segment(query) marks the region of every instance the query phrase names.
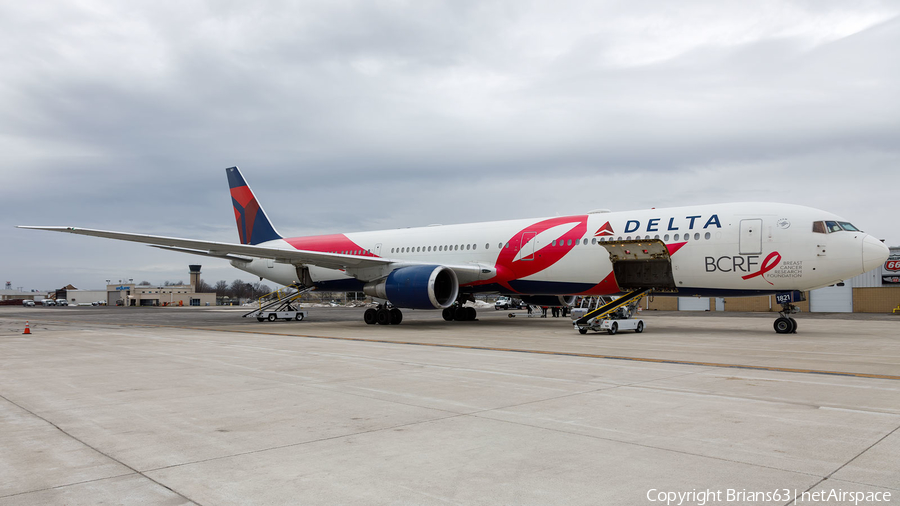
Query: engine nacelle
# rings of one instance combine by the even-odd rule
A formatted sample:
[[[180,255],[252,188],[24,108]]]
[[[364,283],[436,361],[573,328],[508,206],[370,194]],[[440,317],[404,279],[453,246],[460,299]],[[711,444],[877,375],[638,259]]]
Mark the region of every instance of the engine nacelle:
[[[364,293],[371,296],[388,300],[397,307],[416,309],[438,309],[447,308],[455,302],[458,296],[459,284],[457,276],[452,269],[437,265],[402,267],[393,271],[386,277],[380,280],[367,283],[363,289]]]
[[[532,305],[554,307],[571,306],[575,301],[576,296],[563,296],[544,295],[540,296],[522,296],[521,300],[527,304]]]

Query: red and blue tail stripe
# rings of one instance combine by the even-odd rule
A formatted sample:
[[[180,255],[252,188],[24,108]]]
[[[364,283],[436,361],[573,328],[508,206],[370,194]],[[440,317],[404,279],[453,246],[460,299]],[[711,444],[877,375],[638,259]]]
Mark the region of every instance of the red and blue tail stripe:
[[[239,236],[240,242],[244,244],[256,245],[265,242],[282,238],[275,230],[264,211],[259,204],[255,196],[237,167],[231,167],[226,169]]]

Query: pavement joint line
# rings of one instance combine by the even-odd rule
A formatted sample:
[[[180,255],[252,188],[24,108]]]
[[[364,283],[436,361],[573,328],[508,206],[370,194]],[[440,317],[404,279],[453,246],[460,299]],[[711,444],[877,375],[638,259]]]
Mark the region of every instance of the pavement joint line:
[[[74,486],[114,479],[132,476],[138,476],[138,474],[130,471],[129,473],[118,475],[70,483],[38,489],[19,492],[7,495],[0,496],[0,499],[4,499],[19,496],[43,492],[51,490],[56,490]]]
[[[152,324],[108,323],[100,323],[100,325],[141,327],[150,328],[170,328],[214,332],[222,332],[317,339],[323,339],[384,344],[426,346],[444,348],[521,353],[612,360],[710,367],[732,369],[760,370],[766,371],[877,379],[900,381],[900,376],[880,374],[794,368],[771,366],[763,366],[670,359],[659,359],[653,358],[557,351],[453,344],[420,342],[352,337],[326,336],[306,334],[294,334],[228,329],[221,329],[187,326],[157,325]],[[92,324],[98,323],[82,321],[77,322],[63,321],[67,323]]]
[[[364,435],[418,425],[462,417],[469,415],[462,413],[456,413],[440,410],[450,414],[447,416],[415,421],[393,426],[376,428],[369,430],[346,434],[342,434],[305,441],[280,445],[215,457],[165,466],[157,468],[144,470],[145,473],[155,472],[175,468],[221,460],[288,448],[323,442]]]
[[[180,497],[189,502],[202,506],[202,504],[192,499],[164,484],[148,476],[144,473],[104,452],[71,434],[53,422],[0,394],[0,398],[17,407],[23,411],[55,428],[59,432],[86,447],[133,472],[121,476],[127,476],[133,474],[140,476]],[[58,487],[49,487],[52,489],[75,485],[76,484],[69,484]],[[39,492],[41,490],[37,490],[25,493]],[[105,479],[114,478],[114,477],[103,478]]]
[[[809,491],[832,478],[833,475],[845,467],[877,445],[896,432],[900,430],[900,426],[893,429],[851,458],[846,462],[811,486],[803,492],[798,495],[802,497],[802,494]],[[792,500],[784,505],[786,506],[796,504],[797,496]],[[878,485],[869,485],[873,487]]]
[[[494,421],[555,432],[563,434],[584,437],[621,444],[656,450],[701,458],[733,463],[755,467],[793,473],[799,475],[820,477],[813,473],[765,465],[709,455],[701,454],[677,449],[669,448],[647,444],[634,441],[630,441],[608,437],[560,429],[503,419],[482,416],[478,413],[470,416],[485,418]]]

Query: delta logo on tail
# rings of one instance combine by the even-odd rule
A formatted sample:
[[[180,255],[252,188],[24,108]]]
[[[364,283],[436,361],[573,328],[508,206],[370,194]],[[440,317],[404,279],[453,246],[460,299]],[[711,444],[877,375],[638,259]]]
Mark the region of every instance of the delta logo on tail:
[[[241,244],[257,245],[261,243],[282,238],[281,236],[276,232],[265,214],[261,209],[253,193],[236,167],[226,169],[238,231]]]

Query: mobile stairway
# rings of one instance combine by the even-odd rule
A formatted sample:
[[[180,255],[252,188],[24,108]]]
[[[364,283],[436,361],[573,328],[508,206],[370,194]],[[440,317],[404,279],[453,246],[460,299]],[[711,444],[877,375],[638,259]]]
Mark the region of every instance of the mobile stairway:
[[[259,307],[241,316],[245,318],[254,316],[259,322],[267,321],[275,321],[279,319],[301,321],[307,316],[307,312],[298,309],[292,304],[304,294],[314,290],[315,286],[305,287],[301,287],[293,285],[264,295],[258,299]],[[275,300],[267,301],[271,296],[275,296]]]
[[[574,321],[574,326],[581,334],[585,334],[589,330],[606,330],[612,334],[621,326],[616,323],[615,327],[609,320],[621,319],[626,320],[631,316],[641,299],[650,292],[652,288],[641,288],[629,292],[625,295],[600,306],[590,311]],[[643,330],[643,325],[640,321],[635,323],[635,329],[639,332]]]

